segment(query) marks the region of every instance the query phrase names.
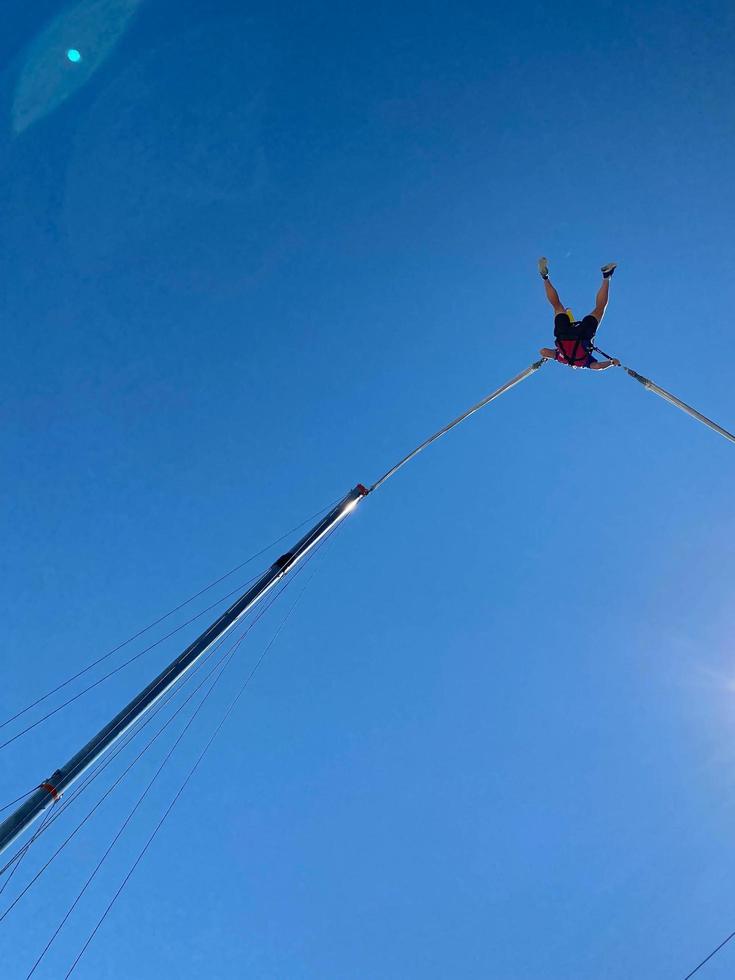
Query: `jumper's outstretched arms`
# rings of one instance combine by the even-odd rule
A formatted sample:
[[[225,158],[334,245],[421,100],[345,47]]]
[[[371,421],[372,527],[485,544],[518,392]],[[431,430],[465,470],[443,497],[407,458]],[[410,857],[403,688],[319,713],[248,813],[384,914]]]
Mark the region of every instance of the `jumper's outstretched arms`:
[[[620,367],[622,365],[618,359],[610,359],[607,360],[596,362],[589,365],[590,370],[599,370],[597,371],[605,370],[612,366]]]

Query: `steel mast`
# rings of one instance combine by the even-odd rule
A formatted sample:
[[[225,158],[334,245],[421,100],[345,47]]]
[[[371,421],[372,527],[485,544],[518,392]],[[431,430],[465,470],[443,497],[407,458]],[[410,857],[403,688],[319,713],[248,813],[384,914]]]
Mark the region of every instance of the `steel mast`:
[[[7,818],[0,825],[0,853],[9,846],[45,810],[59,799],[62,793],[74,782],[167,691],[187,672],[212,645],[223,636],[250,610],[320,541],[349,514],[370,491],[359,483],[289,551],[277,559],[264,574],[187,648],[64,765],[45,781]]]

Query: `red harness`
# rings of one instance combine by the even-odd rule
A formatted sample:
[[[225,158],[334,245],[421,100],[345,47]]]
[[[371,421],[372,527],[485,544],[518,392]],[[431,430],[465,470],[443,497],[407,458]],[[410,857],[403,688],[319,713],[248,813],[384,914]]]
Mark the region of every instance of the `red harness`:
[[[555,342],[556,348],[556,358],[559,362],[567,364],[570,366],[583,368],[589,366],[594,360],[591,353],[591,346],[588,341],[585,341],[579,338],[571,339],[562,339],[556,338]]]

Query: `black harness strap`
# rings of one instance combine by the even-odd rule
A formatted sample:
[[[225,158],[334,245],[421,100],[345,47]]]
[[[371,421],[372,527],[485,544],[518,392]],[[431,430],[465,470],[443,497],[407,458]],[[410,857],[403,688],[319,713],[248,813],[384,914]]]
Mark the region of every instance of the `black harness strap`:
[[[592,349],[598,353],[599,353],[608,360],[612,361],[613,360],[612,356],[608,354],[592,343]]]

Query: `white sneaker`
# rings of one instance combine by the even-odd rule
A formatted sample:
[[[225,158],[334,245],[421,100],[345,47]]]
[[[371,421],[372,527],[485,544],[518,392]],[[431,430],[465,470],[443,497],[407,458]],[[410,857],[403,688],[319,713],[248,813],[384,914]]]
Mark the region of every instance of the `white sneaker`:
[[[611,278],[618,264],[613,262],[602,266],[601,271],[604,279],[608,279]]]
[[[548,261],[546,257],[541,257],[538,261],[538,268],[540,274],[543,279],[548,279],[549,273]]]

